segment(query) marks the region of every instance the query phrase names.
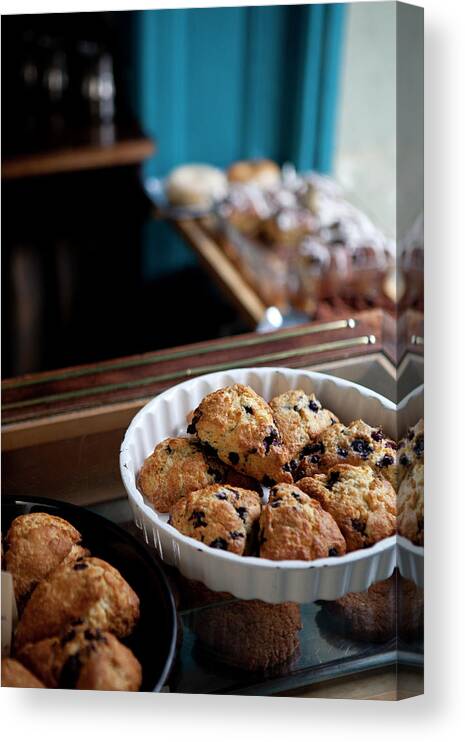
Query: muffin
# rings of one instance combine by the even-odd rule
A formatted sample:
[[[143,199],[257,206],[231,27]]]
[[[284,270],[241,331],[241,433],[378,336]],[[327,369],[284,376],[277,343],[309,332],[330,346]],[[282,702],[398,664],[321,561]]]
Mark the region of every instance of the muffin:
[[[189,433],[196,434],[206,449],[225,463],[268,486],[281,482],[292,482],[289,464],[289,455],[274,420],[271,407],[256,393],[249,387],[239,383],[208,394],[199,405],[188,428]]]
[[[424,464],[419,462],[412,466],[404,477],[399,489],[397,503],[397,529],[399,534],[410,540],[414,544],[424,546]]]
[[[142,681],[142,672],[140,664],[131,651],[125,646],[111,633],[89,628],[82,623],[69,628],[62,635],[49,638],[22,647],[18,654],[19,659],[39,677],[48,688],[73,688],[83,690],[107,690],[138,691]]]
[[[369,465],[375,472],[379,473],[390,482],[396,488],[397,480],[396,451],[398,445],[386,436],[380,428],[375,428],[370,426],[362,420],[356,420],[346,426],[341,423],[333,424],[325,430],[310,444],[303,450],[296,465],[294,476],[296,480],[329,470],[333,466],[338,464],[363,465]]]
[[[1,662],[1,683],[2,687],[22,688],[44,688],[44,684],[19,662],[15,659],[11,658],[3,658]]]
[[[396,493],[389,481],[377,473],[369,466],[354,466],[347,464],[340,464],[330,468],[326,473],[302,479],[298,483],[300,488],[311,497],[319,501],[324,509],[331,514],[338,525],[345,539],[348,552],[370,546],[381,540],[394,534],[396,527]]]
[[[260,519],[259,541],[260,545],[260,557],[276,560],[312,560],[325,557],[343,555],[346,550],[346,544],[337,524],[331,515],[322,508],[320,504],[294,485],[282,484],[272,488],[268,503],[263,509]]]
[[[172,526],[185,535],[204,543],[212,548],[229,551],[236,554],[241,555],[248,552],[253,538],[254,527],[260,517],[261,505],[260,496],[255,492],[225,485],[212,485],[206,488],[190,493],[176,503],[172,509],[169,522]]]
[[[6,537],[7,549],[5,555],[5,562],[6,570],[12,573],[15,595],[20,608],[37,584],[50,575],[60,564],[73,562],[80,557],[87,555],[87,551],[80,546],[81,534],[69,523],[65,520],[56,516],[41,512],[18,516],[12,523]]]
[[[111,631],[120,637],[129,636],[139,616],[139,601],[138,597],[116,569],[103,560],[93,557],[77,560],[74,564],[65,564],[59,567],[46,579],[37,586],[26,605],[16,631],[15,643],[17,648],[29,643],[56,636],[75,620],[85,621],[89,628]]]
[[[414,427],[409,428],[404,438],[399,441],[398,446],[399,482],[401,482],[412,465],[418,463],[422,463],[424,458],[424,422],[421,418]]]
[[[307,395],[303,390],[290,390],[272,399],[270,404],[276,424],[291,458],[294,459],[304,448],[327,428],[338,422],[338,418],[331,411],[324,409],[322,405],[316,398],[314,394]]]
[[[215,457],[207,453],[202,447],[198,439],[191,437],[180,437],[176,438],[168,438],[157,445],[154,451],[145,461],[139,473],[138,480],[138,487],[143,494],[154,506],[159,512],[169,512],[171,508],[178,499],[193,491],[204,488],[215,483],[229,483],[248,488],[257,489],[258,483],[250,478],[237,472]]]
[[[298,653],[300,642],[301,618],[299,605],[294,603],[271,604],[256,600],[237,600],[230,594],[213,592],[201,583],[182,578],[183,594],[191,607],[198,607],[195,611],[188,614],[189,627],[197,637],[202,647],[213,653],[215,659],[225,664],[252,672],[280,670],[290,668]]]

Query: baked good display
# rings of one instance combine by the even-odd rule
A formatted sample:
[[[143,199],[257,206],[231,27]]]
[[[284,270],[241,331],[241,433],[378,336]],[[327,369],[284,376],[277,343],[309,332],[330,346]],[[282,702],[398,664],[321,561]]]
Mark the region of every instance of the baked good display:
[[[394,577],[375,583],[369,587],[367,591],[358,593],[349,593],[337,600],[324,602],[322,610],[326,621],[334,632],[360,641],[375,642],[387,641],[396,635],[396,624],[397,620],[396,605],[396,578]]]
[[[398,493],[397,504],[397,529],[398,533],[411,541],[415,545],[424,546],[424,464],[419,461],[409,468],[400,485]]]
[[[221,170],[212,166],[204,164],[187,164],[176,168],[170,173],[165,182],[165,193],[170,203],[175,206],[188,207],[209,207],[216,201],[223,199],[227,193],[227,178]]]
[[[227,177],[230,182],[251,183],[255,184],[264,189],[268,189],[276,187],[280,183],[281,177],[281,172],[279,166],[271,160],[267,159],[253,159],[235,162],[227,169]]]
[[[12,574],[15,594],[20,609],[35,587],[61,564],[66,563],[72,563],[88,553],[80,544],[82,535],[69,523],[65,520],[56,516],[41,512],[19,515],[12,523],[6,536],[5,568]]]
[[[295,485],[281,484],[271,488],[268,504],[264,506],[260,519],[259,545],[261,557],[274,560],[286,560],[291,559],[312,560],[326,557],[340,556],[346,552],[346,543],[337,524],[331,515],[323,509],[318,501],[309,497]]]
[[[331,514],[338,525],[345,539],[348,552],[370,546],[383,539],[393,535],[396,529],[396,493],[390,482],[367,465],[353,466],[349,464],[339,464],[329,468],[327,472],[319,474],[299,480],[298,485],[306,494],[318,501],[327,512]]]
[[[70,564],[64,564],[55,569],[53,573],[36,587],[25,607],[17,628],[15,638],[15,645],[17,649],[28,643],[35,642],[58,634],[74,621],[79,620],[85,621],[89,628],[113,632],[119,637],[124,637],[130,634],[139,616],[139,600],[136,594],[116,569],[103,560],[95,557],[87,557]]]
[[[276,424],[291,458],[294,459],[312,441],[328,427],[339,422],[336,415],[323,407],[313,394],[308,395],[301,389],[287,391],[271,400],[270,404]]]
[[[146,498],[161,512],[169,512],[171,508],[178,499],[193,491],[202,489],[216,483],[230,483],[247,488],[257,488],[256,482],[234,470],[215,457],[209,454],[201,445],[198,439],[191,437],[180,437],[176,438],[167,438],[156,446],[154,451],[145,461],[139,473],[138,480],[138,487]]]
[[[94,628],[90,628],[81,621],[70,626],[61,635],[43,639],[35,643],[26,644],[18,651],[18,657],[23,664],[36,674],[48,688],[72,688],[84,690],[107,690],[138,691],[142,681],[142,672],[140,664],[129,648],[125,646],[111,633]]]
[[[185,535],[200,541],[215,549],[225,550],[241,555],[250,550],[254,527],[260,515],[261,507],[259,495],[255,492],[225,485],[212,485],[203,489],[190,493],[176,502],[171,511],[170,524]]]
[[[20,662],[13,658],[2,658],[1,663],[1,683],[2,687],[22,688],[45,688],[44,684],[24,666]]]
[[[188,433],[195,434],[210,453],[245,474],[256,479],[267,487],[279,482],[292,482],[289,464],[289,455],[273,417],[272,408],[250,387],[240,384],[235,384],[209,394],[205,397],[195,411],[192,421],[188,428]]]
[[[422,463],[424,458],[424,422],[421,418],[415,426],[408,428],[406,435],[398,442],[398,473],[400,483],[412,465],[418,463]]]
[[[384,433],[381,428],[370,426],[362,420],[355,420],[346,426],[342,422],[332,425],[322,432],[299,456],[298,462],[293,466],[295,479],[298,480],[329,469],[336,464],[342,463],[358,466],[368,465],[377,473],[381,474],[385,478],[395,487],[397,486],[397,467],[396,462],[397,444]]]

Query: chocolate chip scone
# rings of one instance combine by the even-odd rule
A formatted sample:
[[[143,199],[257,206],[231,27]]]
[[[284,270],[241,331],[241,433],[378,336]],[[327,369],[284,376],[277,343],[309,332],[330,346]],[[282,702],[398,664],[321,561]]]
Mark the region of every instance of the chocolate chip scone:
[[[183,534],[204,543],[212,548],[230,551],[236,554],[242,555],[248,551],[253,539],[254,526],[258,521],[261,510],[261,501],[259,495],[255,492],[226,485],[212,485],[206,488],[191,493],[176,502],[172,509],[169,523]]]
[[[111,633],[89,628],[82,623],[70,627],[61,635],[23,646],[18,654],[19,659],[46,684],[47,688],[72,688],[84,690],[107,690],[138,691],[142,681],[142,672],[140,664],[131,651],[125,646]]]
[[[195,411],[188,429],[189,433],[196,434],[208,451],[236,469],[268,486],[280,482],[293,482],[288,462],[289,455],[274,420],[271,408],[263,399],[248,386],[236,384],[211,393],[205,397]]]
[[[374,471],[379,473],[395,487],[397,482],[396,450],[398,445],[386,436],[380,428],[375,428],[370,426],[362,420],[355,420],[347,426],[337,423],[329,427],[308,446],[302,452],[294,474],[296,480],[326,471],[336,464],[369,465]]]
[[[422,463],[424,458],[424,422],[421,418],[414,427],[409,428],[405,436],[398,442],[398,456],[399,470],[398,472],[399,482],[401,482],[412,465],[418,463]]]
[[[37,586],[26,605],[16,631],[15,644],[18,649],[28,643],[55,636],[65,629],[71,623],[79,619],[86,622],[89,628],[111,631],[121,638],[130,634],[139,616],[139,599],[133,590],[116,569],[103,560],[94,557],[90,557],[57,568],[49,577]]]
[[[1,662],[1,687],[26,688],[45,688],[44,684],[19,662],[13,658],[3,658]]]
[[[354,466],[346,464],[340,464],[330,468],[327,472],[300,480],[299,487],[311,497],[319,501],[324,509],[331,514],[338,525],[347,543],[347,552],[370,546],[381,540],[394,534],[396,527],[396,492],[388,480],[378,474],[369,466]]]
[[[70,523],[63,519],[47,513],[38,512],[19,516],[13,520],[6,537],[7,549],[5,555],[6,570],[12,573],[16,600],[21,608],[29,595],[35,587],[61,564],[65,562],[72,562],[88,553],[84,548],[80,546],[81,534]]]
[[[276,397],[270,401],[270,406],[273,412],[273,416],[284,443],[289,452],[289,456],[293,459],[317,436],[330,426],[338,422],[338,418],[330,411],[324,408],[314,394],[307,395],[303,390],[290,390]]]
[[[397,529],[399,534],[410,540],[414,544],[423,546],[424,542],[424,463],[415,463],[404,477],[399,489],[397,501]]]
[[[309,497],[295,485],[281,484],[272,488],[268,503],[263,509],[260,519],[260,527],[259,540],[261,557],[276,560],[312,560],[325,557],[343,555],[346,550],[346,544],[339,528],[332,516],[322,508],[318,501]]]
[[[257,489],[257,482],[237,472],[214,456],[208,454],[195,437],[179,437],[177,438],[168,438],[157,445],[154,451],[145,461],[139,473],[138,480],[138,487],[159,512],[168,512],[177,500],[191,492],[216,483],[232,483],[246,488]]]

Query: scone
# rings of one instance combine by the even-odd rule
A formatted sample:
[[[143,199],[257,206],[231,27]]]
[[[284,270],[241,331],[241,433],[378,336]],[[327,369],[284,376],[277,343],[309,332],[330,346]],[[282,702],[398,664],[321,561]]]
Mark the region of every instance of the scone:
[[[412,464],[422,463],[424,458],[424,422],[421,418],[414,427],[409,428],[404,438],[399,441],[398,446],[399,482],[401,482]]]
[[[138,691],[142,681],[142,672],[140,664],[131,651],[125,646],[111,633],[89,628],[83,624],[73,626],[60,636],[44,639],[36,643],[24,645],[18,654],[19,659],[42,680],[48,688],[74,688],[84,690],[107,690]]]
[[[204,164],[187,164],[176,168],[169,174],[165,186],[165,192],[170,203],[177,206],[210,207],[214,202],[225,198],[227,191],[227,179],[224,173],[218,168]]]
[[[89,628],[111,631],[121,638],[130,634],[139,616],[139,600],[136,594],[116,569],[103,560],[94,557],[90,557],[57,568],[49,577],[37,586],[27,604],[18,625],[15,638],[15,644],[18,649],[28,643],[55,636],[64,630],[69,624],[79,619],[86,622]]]
[[[309,497],[295,485],[281,484],[272,488],[268,503],[263,509],[260,519],[259,541],[260,545],[260,557],[276,560],[310,560],[345,554],[346,544],[339,528],[332,516],[322,508],[318,501]]]
[[[241,555],[247,552],[253,537],[254,526],[258,521],[261,509],[261,503],[259,495],[255,492],[225,485],[214,485],[191,493],[176,502],[172,509],[169,522],[172,526],[185,535],[204,543],[212,548],[226,550]]]
[[[65,561],[71,563],[88,552],[80,546],[81,534],[67,521],[56,516],[41,512],[19,515],[12,523],[6,536],[7,550],[5,556],[6,569],[12,574],[16,599],[21,607],[33,589],[55,569]]]
[[[11,658],[3,658],[1,662],[1,683],[2,687],[24,688],[44,688],[44,684],[19,662],[15,659]]]
[[[139,473],[138,480],[138,487],[144,495],[154,506],[159,512],[169,512],[172,506],[180,498],[193,491],[204,488],[215,483],[230,483],[253,489],[257,487],[257,483],[250,478],[240,474],[216,458],[208,454],[195,437],[179,437],[177,438],[168,438],[157,445],[154,451],[145,461]]]
[[[273,416],[284,443],[289,452],[291,458],[294,459],[310,442],[327,428],[338,422],[338,418],[330,411],[324,408],[314,394],[307,395],[303,390],[290,390],[272,399],[269,404],[273,412]]]
[[[386,436],[380,428],[375,428],[370,426],[362,420],[356,420],[346,426],[341,423],[337,423],[329,427],[310,444],[302,453],[294,475],[296,480],[330,469],[334,465],[342,463],[354,465],[368,465],[385,478],[396,488],[397,478],[396,454],[397,444]]]
[[[410,540],[414,544],[423,546],[424,542],[424,463],[415,463],[404,477],[399,489],[397,501],[397,529],[399,534]]]
[[[281,177],[281,172],[279,166],[269,159],[256,159],[254,160],[246,160],[235,162],[228,169],[227,174],[229,182],[251,183],[255,184],[264,189],[274,188],[280,183]]]
[[[198,638],[202,646],[214,654],[215,659],[229,665],[250,671],[279,670],[290,667],[298,655],[302,625],[299,605],[294,603],[271,604],[257,600],[248,601],[235,599],[231,594],[211,591],[201,583],[182,578],[182,592],[188,606],[202,608],[188,613],[189,627]]]
[[[323,604],[323,615],[333,631],[348,638],[370,642],[387,641],[396,635],[396,578],[394,577],[372,584],[367,591],[358,593],[349,593],[334,601],[328,601]]]
[[[396,494],[391,484],[383,477],[375,473],[370,466],[354,466],[346,464],[340,464],[330,468],[326,473],[299,480],[299,487],[312,498],[318,500],[326,511],[331,514],[338,525],[346,541],[348,552],[370,546],[381,540],[394,534],[396,527]]]
[[[271,407],[254,391],[250,387],[240,384],[235,384],[211,393],[204,398],[196,410],[188,429],[189,433],[196,434],[208,451],[241,472],[256,479],[266,486],[271,486],[279,482],[292,482],[289,464],[289,455],[273,418]]]

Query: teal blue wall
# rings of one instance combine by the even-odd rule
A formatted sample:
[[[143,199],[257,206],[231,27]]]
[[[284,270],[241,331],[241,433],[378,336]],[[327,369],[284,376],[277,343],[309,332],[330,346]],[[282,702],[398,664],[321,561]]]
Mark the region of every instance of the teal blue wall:
[[[331,170],[336,118],[345,4],[138,11],[133,14],[133,102],[143,127],[157,142],[157,153],[145,166],[145,175],[164,175],[177,164],[188,161],[203,161],[223,167],[236,159],[263,156],[270,157],[280,163],[291,160],[300,169],[314,168],[324,172]],[[151,228],[147,237],[147,274],[155,274],[176,263],[182,266],[190,262],[189,255],[177,238],[157,237],[160,229]],[[161,241],[166,246],[163,252],[153,246]]]

